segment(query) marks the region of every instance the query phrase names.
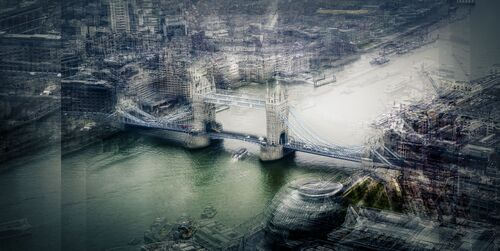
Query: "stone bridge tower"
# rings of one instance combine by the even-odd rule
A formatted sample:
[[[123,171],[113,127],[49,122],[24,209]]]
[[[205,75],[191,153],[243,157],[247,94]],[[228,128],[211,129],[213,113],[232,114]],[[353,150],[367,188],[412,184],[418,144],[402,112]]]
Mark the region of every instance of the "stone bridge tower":
[[[191,102],[192,106],[193,116],[192,128],[194,132],[189,137],[185,145],[189,148],[200,148],[208,146],[210,143],[210,139],[206,133],[209,128],[215,122],[215,106],[212,104],[205,103],[203,99],[205,95],[211,92],[215,92],[215,84],[212,77],[198,67],[190,67],[188,70],[190,89]]]
[[[191,88],[192,92],[191,97],[193,113],[193,126],[196,131],[207,131],[207,125],[214,121],[215,121],[215,108],[213,104],[205,103],[203,99],[206,94],[217,91],[215,89],[215,84],[211,76],[203,75],[194,72],[191,74],[191,79],[190,83],[192,86]]]
[[[276,82],[270,83],[268,87],[266,101],[266,122],[267,132],[266,145],[261,146],[260,160],[265,161],[269,161],[281,159],[286,154],[284,150],[283,145],[287,143],[289,134],[288,127],[285,122],[288,118],[288,105],[286,91],[276,80]]]

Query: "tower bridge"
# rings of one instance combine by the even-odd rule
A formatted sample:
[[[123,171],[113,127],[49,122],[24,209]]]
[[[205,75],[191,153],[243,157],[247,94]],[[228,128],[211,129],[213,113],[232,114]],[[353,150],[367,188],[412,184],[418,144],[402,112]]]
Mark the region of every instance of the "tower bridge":
[[[272,88],[268,88],[265,100],[251,95],[215,89],[214,85],[195,85],[191,100],[191,107],[165,117],[156,117],[133,106],[126,107],[120,106],[115,115],[123,125],[159,130],[168,135],[172,133],[183,134],[186,148],[200,148],[209,146],[211,139],[232,139],[260,145],[260,160],[265,161],[277,160],[292,152],[301,152],[338,159],[356,162],[361,162],[370,152],[364,147],[344,147],[323,140],[310,129],[305,126],[297,115],[288,104],[286,92],[277,82]],[[266,135],[251,135],[240,132],[225,131],[215,121],[215,105],[225,105],[256,109],[265,109],[266,115]],[[392,165],[388,159],[379,157],[374,153],[375,158],[386,164]]]

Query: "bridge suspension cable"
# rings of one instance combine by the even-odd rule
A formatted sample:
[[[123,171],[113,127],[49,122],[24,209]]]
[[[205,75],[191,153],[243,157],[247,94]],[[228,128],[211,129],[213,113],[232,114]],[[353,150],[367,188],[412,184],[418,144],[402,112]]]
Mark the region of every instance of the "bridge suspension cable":
[[[302,142],[307,143],[313,146],[321,148],[328,148],[342,152],[347,153],[359,154],[364,153],[365,147],[361,146],[354,146],[347,148],[324,140],[315,133],[304,124],[299,118],[294,110],[295,109],[289,109],[289,116],[287,117],[280,115],[281,118],[289,128],[291,130],[293,138]]]

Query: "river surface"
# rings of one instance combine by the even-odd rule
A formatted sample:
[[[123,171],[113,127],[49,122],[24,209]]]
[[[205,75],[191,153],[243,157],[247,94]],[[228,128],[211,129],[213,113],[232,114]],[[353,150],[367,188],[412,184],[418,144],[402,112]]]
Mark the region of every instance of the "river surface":
[[[218,212],[216,219],[230,226],[237,226],[260,214],[279,189],[292,180],[303,177],[340,178],[357,172],[356,164],[300,153],[284,160],[270,163],[263,163],[258,160],[258,147],[250,144],[228,140],[201,150],[190,151],[129,130],[60,159],[60,146],[54,146],[38,153],[3,164],[0,176],[0,222],[20,218],[27,218],[34,227],[32,236],[21,239],[1,242],[0,250],[85,250],[99,250],[125,245],[134,237],[140,238],[156,217],[165,217],[172,222],[184,214],[197,218],[205,206],[212,205]],[[337,71],[337,84],[315,88],[310,85],[287,85],[290,103],[294,111],[305,125],[326,141],[344,145],[361,145],[374,133],[368,125],[380,115],[388,112],[399,103],[428,98],[433,95],[433,89],[418,73],[422,68],[451,67],[460,59],[467,60],[468,51],[460,48],[461,44],[454,42],[458,28],[448,27],[440,31],[440,39],[436,42],[405,55],[393,57],[387,65],[373,66],[368,63],[376,54],[362,55],[361,59]],[[263,110],[251,110],[240,108],[232,108],[217,114],[217,120],[228,130],[260,135],[265,135],[265,114]],[[253,84],[237,90],[265,97],[266,89],[264,85]],[[244,160],[234,161],[230,154],[240,147],[247,147],[251,155]],[[459,67],[454,67],[456,78],[466,78],[469,73]]]

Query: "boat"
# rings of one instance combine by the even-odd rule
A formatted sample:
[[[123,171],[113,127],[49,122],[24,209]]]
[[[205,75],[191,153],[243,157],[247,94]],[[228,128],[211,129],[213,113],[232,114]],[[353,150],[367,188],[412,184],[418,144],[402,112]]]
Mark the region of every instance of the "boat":
[[[396,53],[400,55],[405,54],[409,52],[409,49],[405,48],[399,48]]]
[[[215,216],[217,213],[217,212],[213,206],[207,206],[207,208],[206,206],[201,214],[201,218],[203,219],[207,219],[215,217]]]
[[[232,158],[238,160],[243,158],[248,154],[248,150],[245,148],[239,148],[234,154],[233,152]]]
[[[370,64],[375,65],[381,65],[386,63],[390,61],[390,59],[386,57],[382,56],[374,58],[370,62]]]
[[[313,85],[314,87],[318,87],[329,84],[332,84],[336,82],[336,76],[334,75],[325,76],[325,74],[323,74],[323,76],[316,78],[313,79]]]
[[[23,218],[24,219],[21,219],[0,223],[0,239],[5,239],[18,237],[31,234],[32,230],[32,226],[28,223],[27,219]]]
[[[350,89],[347,89],[343,90],[339,93],[342,95],[348,95],[352,93],[353,91]]]

